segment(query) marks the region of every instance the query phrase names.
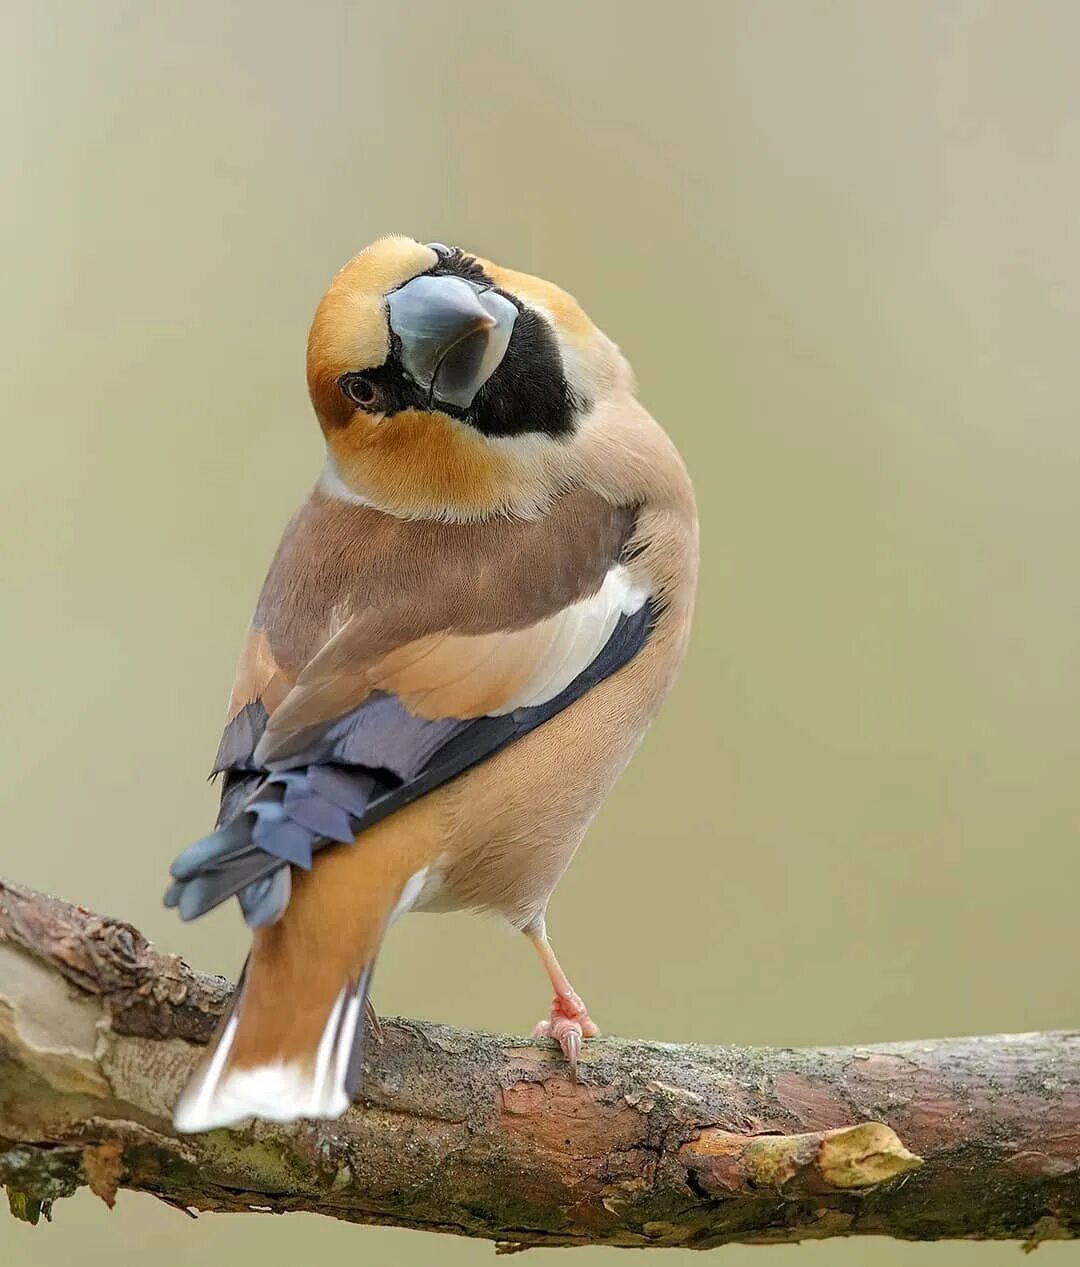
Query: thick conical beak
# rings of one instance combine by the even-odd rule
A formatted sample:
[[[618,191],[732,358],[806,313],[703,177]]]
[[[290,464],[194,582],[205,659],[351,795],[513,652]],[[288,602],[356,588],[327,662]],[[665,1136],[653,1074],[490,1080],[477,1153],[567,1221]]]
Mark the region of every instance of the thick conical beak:
[[[400,360],[409,377],[440,401],[466,409],[503,359],[517,314],[516,306],[502,295],[455,276],[422,276],[415,278],[388,296],[390,327],[400,341]]]

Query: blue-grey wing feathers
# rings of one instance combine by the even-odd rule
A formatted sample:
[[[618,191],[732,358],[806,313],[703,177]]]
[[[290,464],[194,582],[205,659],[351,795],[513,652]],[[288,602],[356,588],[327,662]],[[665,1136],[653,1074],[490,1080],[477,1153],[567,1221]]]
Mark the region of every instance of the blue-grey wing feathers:
[[[278,919],[288,903],[290,866],[311,867],[314,852],[328,843],[351,841],[368,826],[453,778],[544,723],[630,661],[644,645],[656,614],[651,600],[636,611],[621,617],[599,654],[559,695],[543,704],[476,719],[423,719],[408,712],[394,695],[377,692],[348,714],[306,730],[292,752],[259,771],[252,756],[268,720],[261,705],[247,705],[230,724],[222,741],[216,768],[227,776],[219,828],[181,853],[170,868],[173,882],[164,899],[186,919],[194,918],[236,894],[249,924],[256,927]]]

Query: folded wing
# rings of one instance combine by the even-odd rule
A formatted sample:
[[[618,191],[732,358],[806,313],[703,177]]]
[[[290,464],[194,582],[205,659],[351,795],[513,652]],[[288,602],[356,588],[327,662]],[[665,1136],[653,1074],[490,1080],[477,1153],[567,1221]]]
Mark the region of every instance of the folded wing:
[[[472,574],[475,594],[455,594],[457,621],[410,637],[411,629],[439,624],[437,616],[417,620],[415,596],[399,585],[397,601],[352,611],[294,677],[274,656],[272,636],[254,631],[242,660],[216,768],[226,776],[219,830],[184,851],[174,862],[167,902],[189,920],[237,893],[248,922],[256,927],[278,919],[289,899],[289,864],[309,869],[316,851],[327,843],[352,841],[368,826],[478,763],[543,723],[628,662],[646,642],[652,616],[651,600],[619,557],[633,523],[624,510],[620,532],[603,522],[600,535],[608,557],[592,549],[572,600],[538,613],[535,603],[522,605],[530,620],[508,622],[505,594],[492,604],[496,627],[484,628],[484,587],[499,587],[499,578],[478,558]],[[564,600],[569,586],[563,576],[551,590]]]

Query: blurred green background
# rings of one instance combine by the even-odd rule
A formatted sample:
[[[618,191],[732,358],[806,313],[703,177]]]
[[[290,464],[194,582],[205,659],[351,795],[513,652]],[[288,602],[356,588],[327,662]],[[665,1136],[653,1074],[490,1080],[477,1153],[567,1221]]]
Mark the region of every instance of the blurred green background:
[[[463,245],[566,285],[631,357],[647,404],[675,436],[698,483],[705,565],[695,643],[680,688],[594,829],[552,906],[552,938],[601,1023],[612,1032],[707,1042],[811,1044],[1075,1026],[1080,1019],[1076,972],[1080,731],[1080,428],[1080,7],[1067,1],[672,3],[164,3],[5,4],[0,124],[6,161],[2,318],[3,872],[137,923],[161,945],[208,969],[235,973],[246,938],[234,909],[185,928],[159,905],[168,860],[211,822],[216,794],[204,781],[249,612],[280,529],[316,474],[322,449],[303,385],[303,346],[312,309],[332,271],[370,238],[393,229]],[[0,1258],[19,1267],[109,1263],[139,1250],[160,1267],[223,1262],[240,1252],[269,1267],[360,1261],[463,1264],[490,1261],[490,1245],[297,1216],[187,1219],[149,1199],[125,1193],[112,1216],[90,1196],[59,1205],[54,1226],[32,1230],[0,1216]],[[426,916],[403,922],[382,959],[375,993],[380,1009],[522,1033],[546,1008],[546,987],[526,943],[487,920]],[[1016,1247],[830,1243],[794,1249],[726,1251],[724,1263],[953,1264],[1018,1262]],[[1080,1248],[1049,1244],[1038,1261],[1077,1263]]]

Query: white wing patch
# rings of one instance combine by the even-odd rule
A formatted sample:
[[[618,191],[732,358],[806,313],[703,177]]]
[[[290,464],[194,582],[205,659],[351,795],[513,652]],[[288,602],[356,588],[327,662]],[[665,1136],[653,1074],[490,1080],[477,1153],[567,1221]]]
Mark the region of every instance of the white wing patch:
[[[620,563],[609,570],[599,590],[593,595],[569,606],[550,621],[555,627],[551,643],[527,680],[514,695],[490,715],[502,715],[520,708],[544,704],[557,696],[583,671],[591,664],[606,644],[621,616],[637,613],[650,595],[647,588],[634,583],[627,568]]]

